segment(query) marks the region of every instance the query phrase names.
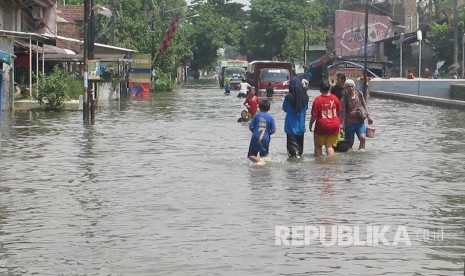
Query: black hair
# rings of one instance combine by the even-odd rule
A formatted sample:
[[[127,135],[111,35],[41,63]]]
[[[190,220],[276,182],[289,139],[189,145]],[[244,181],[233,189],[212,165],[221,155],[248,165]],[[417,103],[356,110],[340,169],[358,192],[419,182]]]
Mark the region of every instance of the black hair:
[[[345,74],[341,73],[337,73],[336,76],[337,78],[342,80],[344,83],[346,81],[346,77]]]
[[[267,99],[263,99],[265,100],[260,101],[259,106],[260,111],[264,112],[268,112],[270,109],[270,103]]]
[[[330,87],[330,84],[328,80],[326,79],[322,79],[319,83],[319,88],[321,92],[325,94],[329,91]]]

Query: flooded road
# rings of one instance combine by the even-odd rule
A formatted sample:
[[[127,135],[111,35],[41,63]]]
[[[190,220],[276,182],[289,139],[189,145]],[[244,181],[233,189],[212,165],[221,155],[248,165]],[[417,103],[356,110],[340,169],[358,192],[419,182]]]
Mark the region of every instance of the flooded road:
[[[236,122],[243,108],[241,99],[224,95],[215,82],[206,80],[193,83],[172,93],[158,93],[148,100],[131,100],[102,108],[96,115],[96,125],[83,127],[81,112],[46,113],[37,111],[29,112],[3,113],[0,155],[0,275],[463,275],[465,250],[465,112],[374,98],[370,102],[376,126],[375,138],[367,140],[367,152],[340,153],[334,158],[313,158],[313,136],[306,132],[304,156],[299,162],[287,160],[282,97],[273,98],[270,113],[276,120],[278,132],[271,139],[270,162],[264,166],[251,165],[246,156],[251,134],[247,126]],[[309,91],[312,99],[318,91]]]

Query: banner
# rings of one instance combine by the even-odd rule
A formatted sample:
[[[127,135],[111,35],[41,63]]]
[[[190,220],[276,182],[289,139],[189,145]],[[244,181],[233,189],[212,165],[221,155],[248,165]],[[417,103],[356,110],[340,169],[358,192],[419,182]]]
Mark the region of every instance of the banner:
[[[365,38],[365,13],[355,12],[343,10],[337,10],[335,17],[335,26],[334,45],[337,56],[347,57],[364,56]],[[368,56],[373,56],[375,52],[374,49],[374,42],[375,42],[391,37],[393,32],[390,17],[384,16],[369,14],[368,17],[368,30],[367,53]]]
[[[175,14],[175,15],[168,29],[167,30],[163,40],[159,48],[159,52],[162,53],[169,47],[170,41],[176,30],[179,19],[179,14]]]

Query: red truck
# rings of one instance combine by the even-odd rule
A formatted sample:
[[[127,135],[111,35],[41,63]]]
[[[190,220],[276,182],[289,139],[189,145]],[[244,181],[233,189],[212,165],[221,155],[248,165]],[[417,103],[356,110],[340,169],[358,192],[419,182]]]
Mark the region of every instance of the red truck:
[[[270,83],[276,94],[284,94],[289,92],[289,82],[292,70],[292,65],[290,62],[272,61],[254,61],[249,63],[248,68],[247,79],[250,84],[255,87],[255,92],[257,96],[266,95],[266,89]]]

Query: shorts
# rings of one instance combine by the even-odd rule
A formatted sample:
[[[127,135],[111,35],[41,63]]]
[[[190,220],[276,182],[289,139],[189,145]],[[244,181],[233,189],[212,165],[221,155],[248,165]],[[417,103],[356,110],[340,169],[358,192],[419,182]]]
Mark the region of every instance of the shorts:
[[[334,148],[337,144],[338,136],[340,134],[328,135],[321,135],[315,134],[315,142],[316,146],[320,147],[330,143]]]
[[[250,144],[248,153],[247,157],[252,156],[258,156],[259,153],[260,155],[260,157],[264,157],[268,155],[269,151],[269,141],[267,141],[264,139],[260,142],[252,140]]]
[[[357,134],[357,136],[364,135],[366,134],[366,127],[364,123],[359,123],[361,124],[349,124],[345,126],[344,131],[344,138],[349,141],[354,142],[354,134]]]

